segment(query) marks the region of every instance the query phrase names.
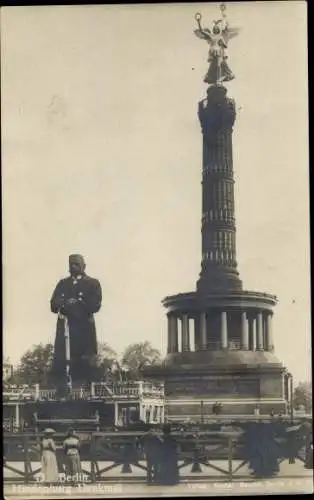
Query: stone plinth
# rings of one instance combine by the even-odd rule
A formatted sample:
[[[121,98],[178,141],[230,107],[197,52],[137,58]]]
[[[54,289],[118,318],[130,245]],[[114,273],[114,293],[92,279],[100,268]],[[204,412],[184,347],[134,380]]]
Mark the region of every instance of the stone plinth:
[[[254,417],[257,407],[260,414],[269,416],[272,410],[276,413],[281,412],[286,413],[285,369],[273,353],[259,351],[253,352],[247,351],[217,350],[213,351],[189,352],[168,354],[163,365],[146,368],[146,375],[157,379],[162,378],[165,382],[165,413],[169,420],[182,420],[189,418],[196,420],[213,417],[213,405],[217,402],[222,403],[222,416],[235,415],[250,415]]]

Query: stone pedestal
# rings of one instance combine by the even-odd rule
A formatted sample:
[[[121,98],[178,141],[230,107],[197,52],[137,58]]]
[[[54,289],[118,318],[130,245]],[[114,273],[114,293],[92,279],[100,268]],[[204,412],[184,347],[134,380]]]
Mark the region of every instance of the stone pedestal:
[[[209,352],[179,353],[175,355],[167,356],[163,367],[151,367],[146,369],[146,376],[163,379],[165,383],[165,405],[168,421],[181,421],[187,418],[195,422],[206,421],[217,417],[213,412],[213,405],[218,402],[222,405],[220,417],[225,418],[238,418],[251,416],[254,418],[256,408],[259,408],[260,415],[269,417],[272,411],[285,413],[287,405],[284,382],[285,378],[285,370],[280,362],[272,353],[260,352],[223,351]]]

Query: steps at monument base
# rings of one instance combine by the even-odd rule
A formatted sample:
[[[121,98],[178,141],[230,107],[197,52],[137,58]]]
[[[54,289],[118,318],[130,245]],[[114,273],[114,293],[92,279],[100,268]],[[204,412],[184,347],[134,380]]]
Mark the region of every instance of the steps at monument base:
[[[185,401],[176,400],[165,404],[167,418],[170,420],[174,418],[183,420],[187,418],[195,419],[199,420],[202,416],[206,418],[217,418],[217,417],[213,412],[213,402],[207,403],[204,400],[202,408],[199,402],[196,403],[192,400],[188,403]],[[231,403],[224,403],[223,400],[218,401],[222,404],[221,412],[218,416],[219,418],[230,417],[234,417],[236,418],[243,417],[255,419],[256,402],[245,402],[241,403],[237,402]],[[261,416],[270,417],[272,410],[277,416],[280,412],[283,416],[286,412],[286,405],[284,401],[276,401],[272,402],[260,402],[258,406],[259,408],[259,413]]]

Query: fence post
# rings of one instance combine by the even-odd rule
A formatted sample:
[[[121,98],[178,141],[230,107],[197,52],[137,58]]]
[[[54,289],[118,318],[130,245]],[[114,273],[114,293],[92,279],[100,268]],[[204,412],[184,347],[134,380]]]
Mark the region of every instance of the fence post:
[[[231,436],[229,436],[228,441],[228,470],[229,480],[232,481],[233,479],[233,441]]]
[[[91,382],[90,394],[93,399],[95,396],[95,382]]]
[[[194,450],[193,455],[193,462],[191,470],[192,473],[201,473],[202,471],[202,469],[200,465],[200,449],[199,451],[198,445],[195,446],[197,446]]]
[[[121,472],[122,473],[128,473],[126,474],[132,473],[131,460],[132,459],[131,456],[133,451],[133,447],[131,443],[127,442],[129,443],[125,443],[123,451],[123,466]]]
[[[20,409],[18,401],[15,406],[15,420],[14,425],[17,430],[21,429],[20,428]]]
[[[95,437],[92,433],[91,438],[90,452],[91,470],[91,483],[95,483],[96,482],[95,459]]]
[[[293,377],[291,373],[289,373],[290,389],[290,421],[292,425],[294,421],[294,396],[293,391],[294,393],[293,382]]]
[[[35,384],[35,399],[36,401],[40,399],[40,395],[39,384],[37,384],[39,383]]]
[[[31,468],[31,464],[29,454],[29,440],[27,435],[24,435],[23,438],[24,461],[24,467],[25,479],[25,483],[28,484],[29,482],[30,477],[29,477],[32,471]]]

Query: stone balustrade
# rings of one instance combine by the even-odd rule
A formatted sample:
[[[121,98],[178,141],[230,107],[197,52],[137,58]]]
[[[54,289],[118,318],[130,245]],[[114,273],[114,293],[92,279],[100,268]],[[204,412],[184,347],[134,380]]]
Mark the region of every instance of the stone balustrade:
[[[73,388],[71,394],[71,399],[77,400],[82,399],[90,399],[94,397],[98,398],[105,397],[113,397],[126,396],[132,398],[148,397],[163,398],[164,396],[164,389],[162,384],[158,385],[142,381],[118,384],[110,384],[103,382],[93,382],[90,387],[83,387]],[[24,388],[19,388],[16,386],[6,387],[3,393],[3,401],[9,401],[44,400],[53,401],[57,399],[56,390],[52,388],[40,388],[38,384],[34,385],[35,386]]]

